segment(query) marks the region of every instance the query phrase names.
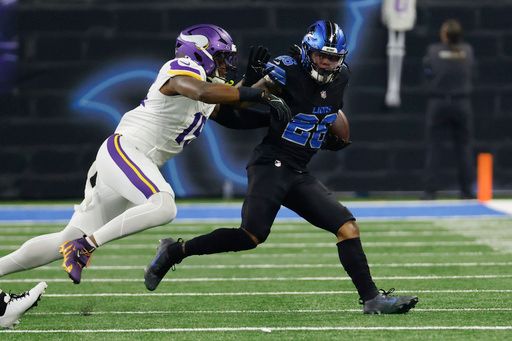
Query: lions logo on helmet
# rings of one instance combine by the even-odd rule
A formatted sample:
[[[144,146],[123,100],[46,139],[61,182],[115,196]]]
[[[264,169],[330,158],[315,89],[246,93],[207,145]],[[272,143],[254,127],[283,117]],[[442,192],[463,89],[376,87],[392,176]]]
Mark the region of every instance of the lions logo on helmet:
[[[329,83],[335,78],[340,71],[347,53],[346,39],[342,30],[337,24],[330,21],[320,20],[314,23],[309,27],[307,32],[302,41],[301,58],[301,62],[313,79],[320,83]]]

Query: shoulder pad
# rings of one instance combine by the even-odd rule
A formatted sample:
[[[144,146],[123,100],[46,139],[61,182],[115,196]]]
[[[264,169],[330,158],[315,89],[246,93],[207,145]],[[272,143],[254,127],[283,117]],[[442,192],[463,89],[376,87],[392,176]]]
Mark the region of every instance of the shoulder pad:
[[[169,69],[166,73],[172,77],[180,75],[189,76],[199,80],[206,81],[206,74],[202,66],[201,66],[194,61],[188,58],[177,58],[169,61]]]
[[[297,61],[292,57],[288,55],[283,55],[276,57],[274,60],[275,63],[279,64],[283,64],[285,66],[289,66],[298,64],[297,63]]]
[[[286,85],[286,72],[285,68],[289,66],[296,65],[297,63],[293,57],[285,55],[283,55],[276,58],[270,62],[266,63],[265,71],[269,73],[268,74],[269,78],[276,83],[282,86]]]
[[[340,72],[340,76],[346,81],[348,81],[351,75],[351,73],[350,69],[347,64],[342,64]]]

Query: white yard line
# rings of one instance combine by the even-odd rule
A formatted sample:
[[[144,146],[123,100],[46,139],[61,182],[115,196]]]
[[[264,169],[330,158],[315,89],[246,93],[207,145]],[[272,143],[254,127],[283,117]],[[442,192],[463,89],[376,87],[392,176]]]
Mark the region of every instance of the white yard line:
[[[158,333],[199,332],[260,332],[267,333],[285,331],[409,331],[413,330],[420,331],[445,330],[492,330],[499,331],[512,330],[512,325],[508,326],[395,326],[389,327],[335,326],[325,326],[317,327],[313,326],[307,327],[298,326],[280,327],[265,326],[259,327],[230,327],[200,328],[160,328],[138,329],[81,329],[77,330],[69,329],[64,330],[60,329],[48,330],[8,330],[2,332],[7,334],[11,333],[22,334],[37,334],[42,333],[46,334],[53,333],[67,334],[74,333]]]
[[[150,293],[146,292],[134,293],[119,292],[105,293],[92,293],[74,294],[70,293],[52,294],[45,294],[44,297],[64,298],[87,297],[161,297],[165,297],[170,296],[174,297],[199,296],[297,296],[304,295],[308,296],[321,295],[356,295],[356,290],[346,290],[344,291],[285,291],[263,292],[178,292],[166,293],[156,292]],[[512,293],[512,289],[447,289],[425,290],[413,290],[401,289],[395,293],[404,294],[421,294],[425,293],[440,294],[453,294],[457,293],[470,294],[474,293],[479,294],[485,293],[502,294]]]
[[[417,256],[419,257],[424,256],[428,257],[431,256],[439,257],[446,256],[468,256],[495,255],[502,254],[502,252],[496,251],[468,251],[440,252],[401,252],[403,251],[397,252],[390,251],[388,252],[368,252],[366,253],[372,256],[388,256],[392,255]],[[326,253],[296,253],[298,252],[290,253],[283,253],[266,251],[265,253],[244,253],[240,254],[240,258],[254,258],[269,257],[273,258],[286,257],[296,257],[305,256],[309,258],[313,256],[316,257],[337,257],[337,253],[335,251]],[[228,257],[232,257],[232,254],[216,254],[207,256],[212,257],[218,256]]]
[[[310,258],[313,256],[316,258],[324,257],[336,259],[338,258],[337,252],[334,249],[333,252],[321,253],[285,253],[266,251],[265,253],[253,252],[241,253],[235,256],[231,253],[225,253],[208,255],[209,259],[218,258],[232,257],[249,258],[270,258],[274,259],[279,258],[298,258],[305,257]],[[502,255],[502,252],[495,251],[481,252],[483,251],[469,252],[464,251],[448,252],[396,252],[391,251],[387,252],[367,252],[367,255],[376,257],[379,256],[395,256],[399,255],[404,257],[408,256],[427,257],[442,257],[446,256],[450,257],[455,256],[481,256]],[[96,263],[100,257],[101,260],[112,259],[140,259],[141,255],[126,255],[102,254],[94,260]]]
[[[342,266],[338,263],[331,263],[327,264],[323,263],[319,263],[315,264],[250,264],[228,265],[222,265],[218,264],[214,265],[180,265],[179,270],[211,269],[213,270],[220,269],[293,269],[339,268]],[[493,266],[497,267],[506,266],[504,267],[512,266],[512,262],[470,262],[436,263],[369,263],[370,267],[375,268],[401,268],[444,267],[482,267]],[[143,270],[146,265],[128,266],[93,265],[89,267],[87,271],[105,271],[118,270],[122,271],[127,270]],[[36,269],[38,270],[53,271],[62,271],[62,266],[43,266]]]
[[[482,243],[478,241],[440,241],[418,242],[364,242],[364,248],[381,247],[420,247],[449,246],[470,246],[481,245]],[[336,243],[320,243],[316,242],[312,243],[295,243],[291,242],[289,243],[273,243],[263,244],[259,247],[260,249],[279,248],[300,248],[302,249],[307,248],[334,247]],[[108,249],[150,249],[154,250],[157,244],[158,243],[150,243],[144,244],[116,244],[103,246]],[[0,250],[13,250],[18,248],[18,245],[11,245],[7,246],[0,246]]]
[[[366,238],[371,237],[448,237],[446,236],[455,237],[461,237],[457,232],[445,231],[372,231],[370,232],[364,232],[362,236]],[[284,233],[274,233],[270,236],[271,240],[284,239],[322,239],[326,240],[326,234],[319,232],[296,232],[292,233],[286,232]],[[159,238],[165,237],[164,233],[151,235],[146,234],[130,237],[132,241],[136,241],[140,242],[145,241],[152,241],[156,243]],[[10,231],[17,234],[13,235],[2,235],[2,240],[17,241],[24,241],[30,238],[32,236],[24,235],[19,235],[20,231]],[[193,231],[182,232],[178,233],[183,238],[193,238],[200,233],[192,233]],[[0,234],[8,232],[0,229]],[[176,235],[177,233],[174,232],[171,234]]]
[[[449,216],[441,215],[437,216],[433,215],[417,216],[405,216],[401,214],[397,214],[396,216],[361,216],[357,217],[358,221],[363,222],[380,222],[385,223],[390,221],[411,222],[428,222],[434,220],[454,221],[470,219],[473,220],[506,219],[510,219],[510,216],[505,215],[501,216],[493,214],[481,214],[472,216],[464,215],[453,215]],[[236,225],[240,224],[240,218],[217,218],[213,217],[197,218],[178,218],[174,222],[178,224],[205,224],[226,225],[224,224]],[[23,226],[26,225],[38,224],[47,225],[60,225],[65,226],[69,221],[69,219],[27,220],[4,220],[0,219],[0,225],[4,225],[8,226],[19,225]],[[304,219],[300,217],[276,217],[276,223],[287,223],[291,224],[296,223],[305,223]]]
[[[361,225],[361,233],[372,232],[403,231],[415,231],[419,232],[424,231],[437,231],[441,232],[446,230],[437,226],[436,224],[432,224],[428,221],[419,221],[411,225],[414,221],[410,222],[394,221],[383,221],[377,224]],[[185,233],[214,230],[219,225],[215,222],[203,221],[199,223],[185,223],[173,222],[168,225],[150,229],[144,233],[147,235],[164,234]],[[326,235],[326,232],[309,224],[305,221],[298,221],[291,224],[276,221],[273,225],[272,234],[297,233],[317,233],[322,235]],[[34,222],[35,223],[22,224],[0,225],[0,232],[36,232],[45,231],[54,232],[62,230],[64,226],[56,224],[45,224]],[[462,225],[473,222],[482,224],[481,220],[476,220],[472,218],[463,219],[454,219],[444,223],[451,224]],[[510,220],[500,217],[483,222],[492,226],[502,226],[505,220]],[[431,221],[435,221],[435,217],[432,217]]]
[[[327,276],[323,277],[201,277],[183,278],[163,279],[163,282],[178,282],[182,283],[195,282],[235,282],[258,281],[268,281],[272,282],[279,281],[283,282],[292,281],[351,281],[350,277],[330,277]],[[374,276],[373,280],[448,280],[455,279],[459,280],[476,279],[497,279],[512,278],[512,275],[494,275],[476,275],[444,276],[429,275],[427,276]],[[32,279],[0,279],[0,283],[28,283],[43,281],[50,283],[63,283],[71,281],[65,278],[39,279],[30,278]],[[88,282],[95,283],[119,283],[142,282],[143,278],[94,278],[85,280]]]
[[[279,313],[292,314],[317,313],[319,314],[326,313],[361,313],[362,309],[298,309],[294,310],[193,310],[151,311],[101,311],[79,312],[75,311],[71,312],[30,312],[26,315],[55,316],[64,316],[93,315],[130,315],[171,314],[275,314]],[[426,313],[433,312],[512,312],[512,308],[427,308],[415,308],[413,312],[422,312]]]

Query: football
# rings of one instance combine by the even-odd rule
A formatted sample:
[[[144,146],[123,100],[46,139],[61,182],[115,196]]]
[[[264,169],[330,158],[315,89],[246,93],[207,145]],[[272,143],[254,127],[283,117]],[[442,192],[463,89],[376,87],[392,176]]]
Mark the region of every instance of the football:
[[[337,114],[337,117],[333,124],[329,127],[329,132],[334,135],[335,135],[339,138],[340,138],[344,141],[349,141],[350,137],[350,133],[349,124],[348,120],[344,113],[340,110],[339,110]]]

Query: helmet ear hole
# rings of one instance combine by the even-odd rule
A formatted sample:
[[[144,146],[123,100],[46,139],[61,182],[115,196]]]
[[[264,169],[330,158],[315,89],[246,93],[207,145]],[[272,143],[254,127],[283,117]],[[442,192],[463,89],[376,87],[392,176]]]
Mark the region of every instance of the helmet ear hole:
[[[196,52],[194,52],[194,56],[196,60],[200,63],[202,62],[202,58],[201,55]]]

